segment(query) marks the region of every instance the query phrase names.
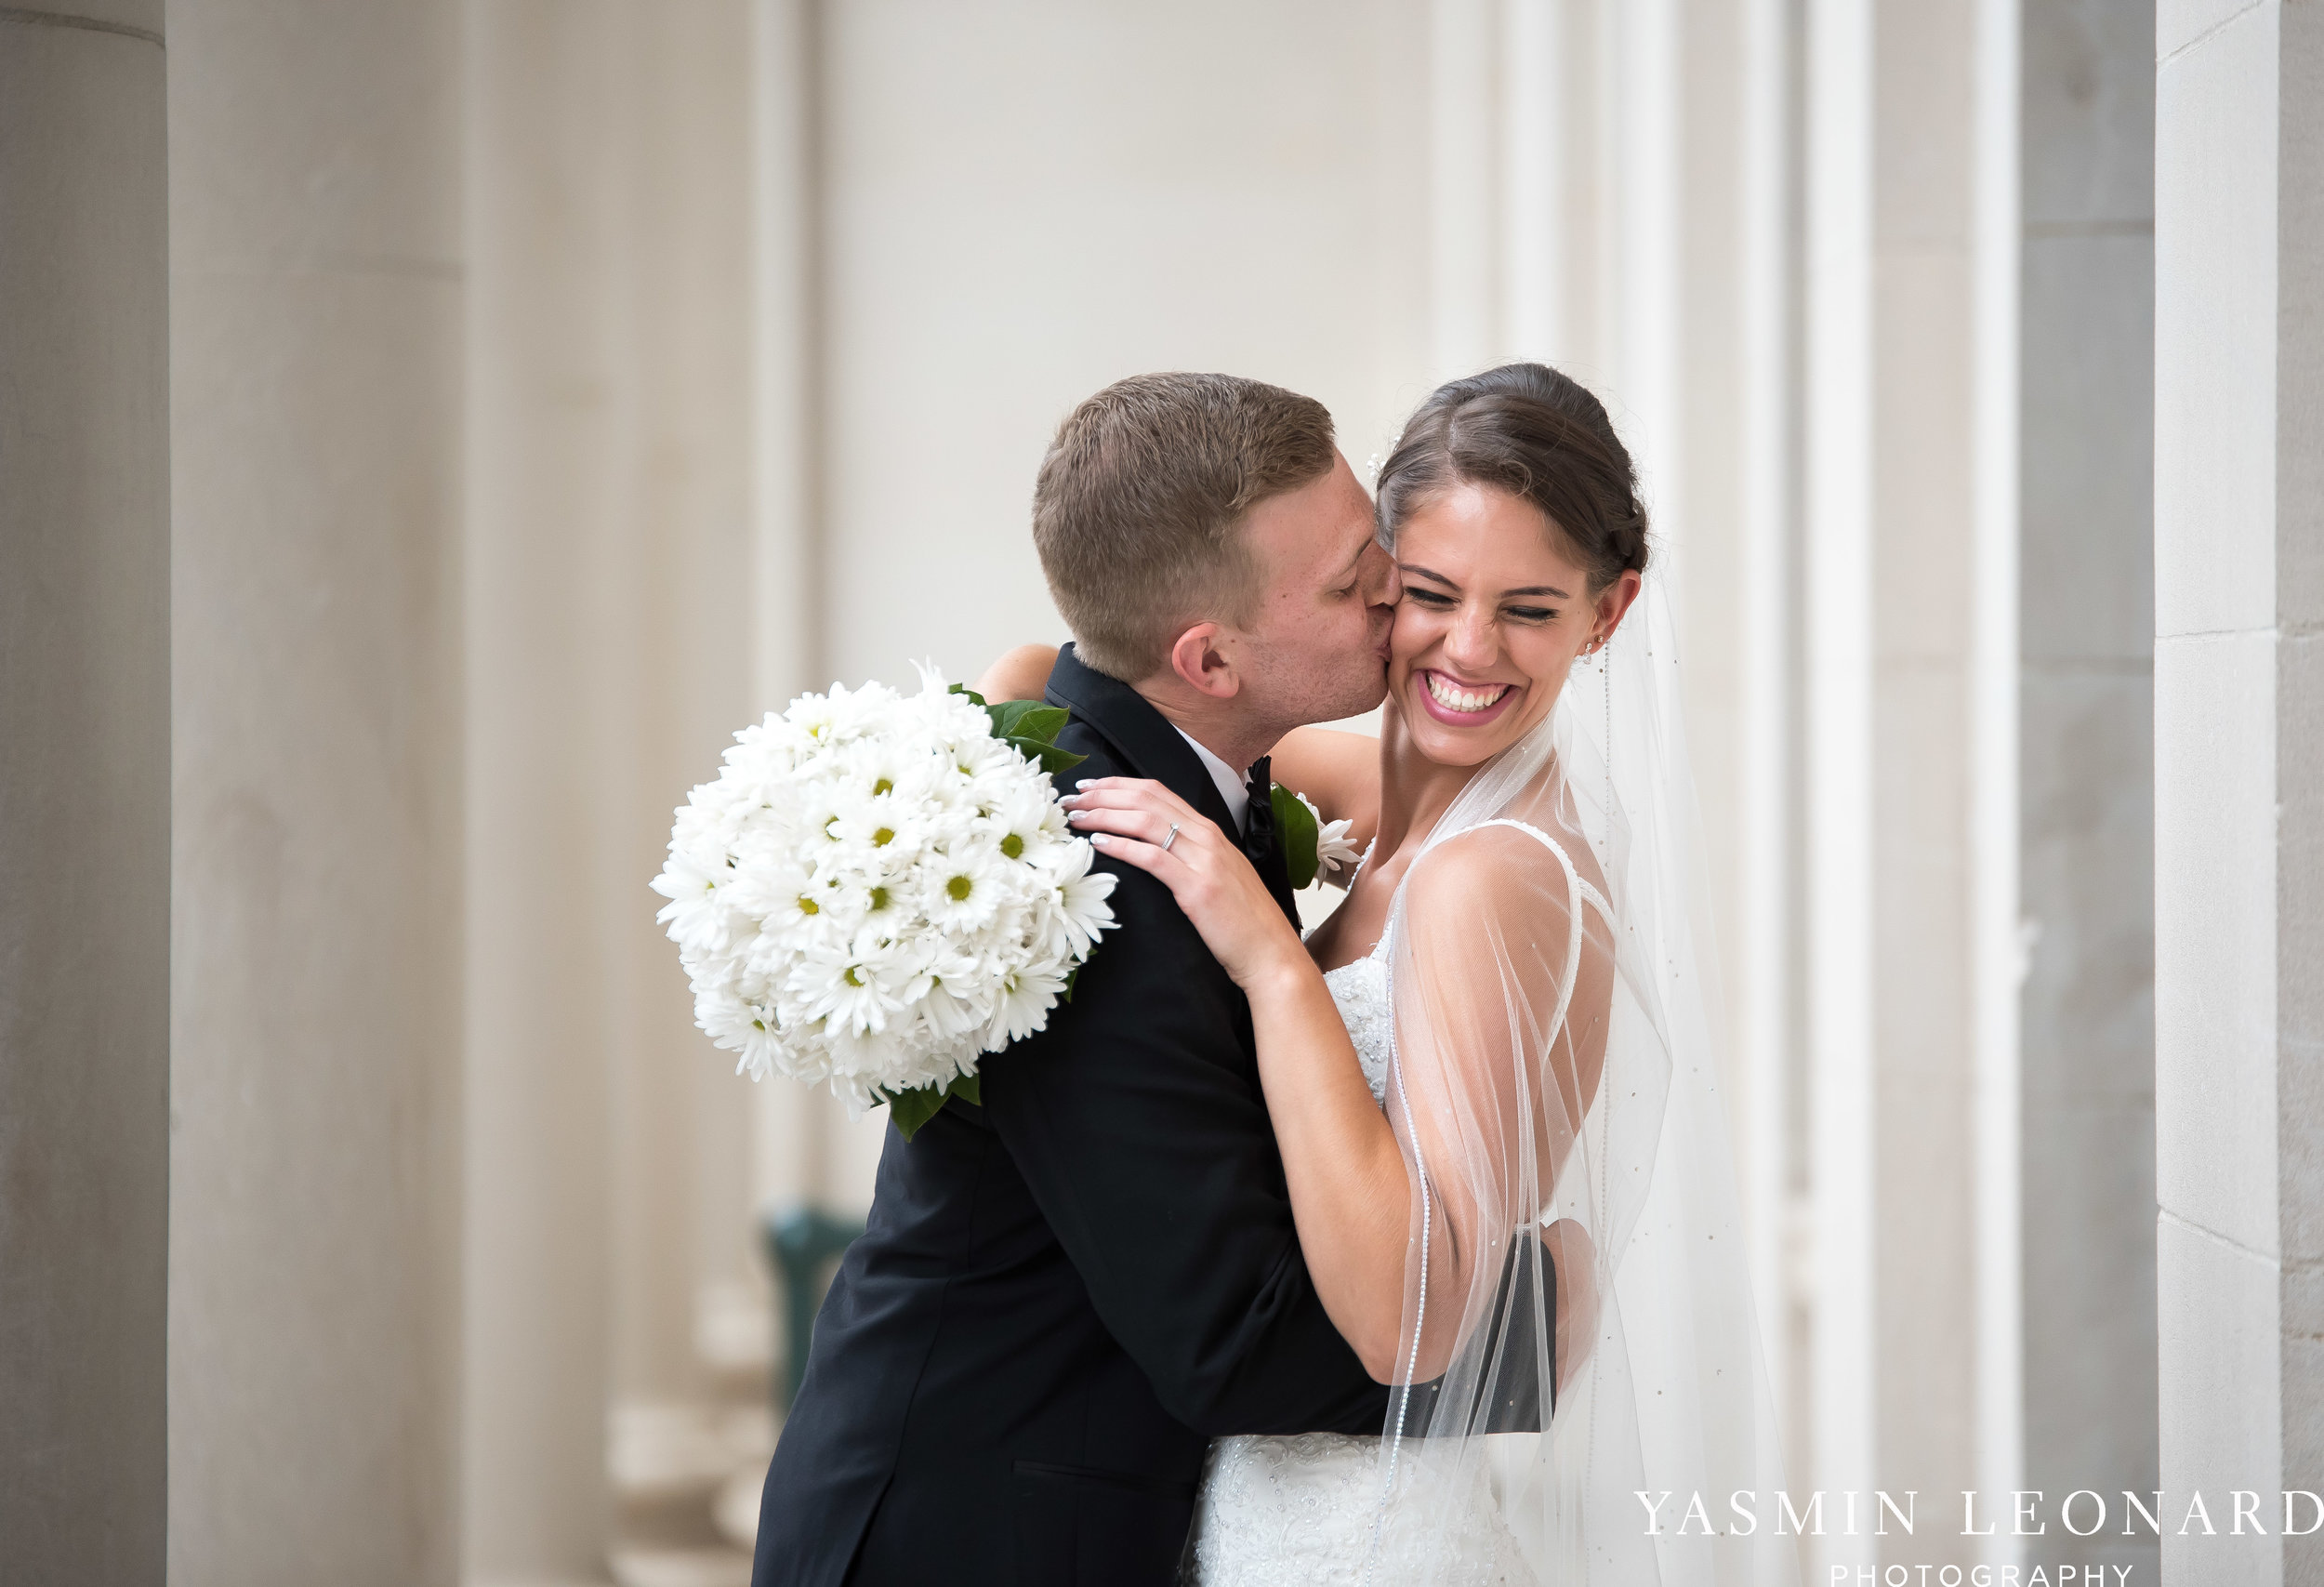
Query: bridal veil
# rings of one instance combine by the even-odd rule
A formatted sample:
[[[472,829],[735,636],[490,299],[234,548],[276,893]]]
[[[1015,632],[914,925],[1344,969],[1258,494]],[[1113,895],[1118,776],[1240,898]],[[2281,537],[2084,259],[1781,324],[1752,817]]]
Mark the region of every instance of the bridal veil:
[[[1482,769],[1425,842],[1391,912],[1389,959],[1395,1046],[1387,1104],[1414,1186],[1396,1390],[1382,1444],[1369,1580],[1382,1583],[1775,1583],[1798,1580],[1793,1543],[1757,1511],[1782,1488],[1773,1403],[1752,1306],[1708,981],[1689,778],[1677,721],[1674,640],[1659,576],[1649,576],[1628,619],[1594,660],[1577,664],[1551,717]],[[1740,1491],[1751,1521],[1729,1505]]]

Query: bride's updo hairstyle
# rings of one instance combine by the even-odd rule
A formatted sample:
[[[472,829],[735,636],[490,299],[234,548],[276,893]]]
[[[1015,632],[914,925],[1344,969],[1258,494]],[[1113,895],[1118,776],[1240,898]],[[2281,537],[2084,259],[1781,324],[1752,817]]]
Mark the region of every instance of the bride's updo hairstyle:
[[[1400,529],[1414,514],[1459,484],[1487,484],[1536,507],[1588,575],[1593,596],[1627,570],[1644,571],[1648,559],[1646,513],[1638,499],[1635,468],[1599,400],[1580,384],[1544,364],[1520,362],[1446,383],[1413,414],[1377,479],[1376,498],[1380,542],[1393,555]]]

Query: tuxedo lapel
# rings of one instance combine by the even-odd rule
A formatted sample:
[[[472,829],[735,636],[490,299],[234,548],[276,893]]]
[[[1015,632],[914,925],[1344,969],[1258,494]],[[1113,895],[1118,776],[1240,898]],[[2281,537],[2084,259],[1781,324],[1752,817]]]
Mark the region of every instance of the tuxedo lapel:
[[[1287,854],[1273,809],[1273,783],[1266,774],[1267,762],[1264,759],[1254,771],[1249,790],[1252,814],[1243,847],[1269,892],[1295,926],[1300,924],[1295,893],[1289,879]]]
[[[1186,738],[1129,685],[1080,664],[1072,643],[1062,648],[1045,691],[1048,703],[1068,708],[1076,720],[1104,739],[1120,760],[1138,775],[1156,780],[1191,804],[1239,844],[1240,831],[1212,779]],[[1072,783],[1076,774],[1067,772],[1063,778]]]

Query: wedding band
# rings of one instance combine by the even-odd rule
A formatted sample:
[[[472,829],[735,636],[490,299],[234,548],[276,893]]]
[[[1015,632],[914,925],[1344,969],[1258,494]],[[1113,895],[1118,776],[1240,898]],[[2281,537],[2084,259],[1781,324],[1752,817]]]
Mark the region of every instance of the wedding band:
[[[1180,830],[1180,824],[1172,823],[1160,848],[1161,852],[1168,853]]]

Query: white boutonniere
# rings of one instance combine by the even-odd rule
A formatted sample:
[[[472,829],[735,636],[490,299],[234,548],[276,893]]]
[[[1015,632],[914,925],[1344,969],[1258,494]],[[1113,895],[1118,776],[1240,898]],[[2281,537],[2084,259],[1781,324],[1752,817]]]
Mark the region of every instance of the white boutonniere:
[[[1348,837],[1352,824],[1344,819],[1324,823],[1316,807],[1303,796],[1277,783],[1272,786],[1272,800],[1278,836],[1283,844],[1291,884],[1295,888],[1304,888],[1319,877],[1338,877],[1344,871],[1351,875],[1360,854]]]

